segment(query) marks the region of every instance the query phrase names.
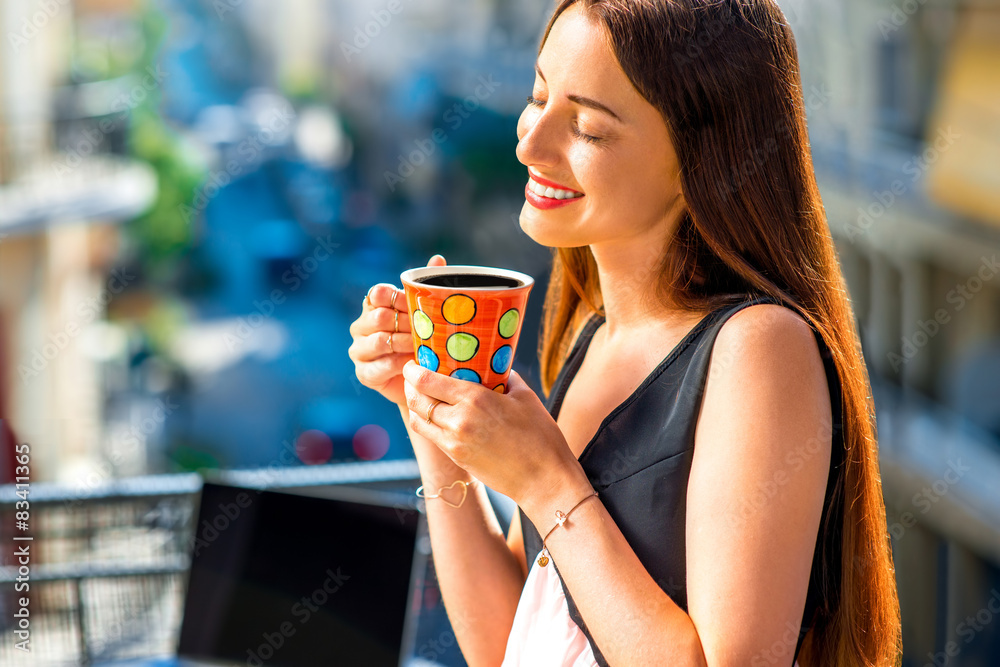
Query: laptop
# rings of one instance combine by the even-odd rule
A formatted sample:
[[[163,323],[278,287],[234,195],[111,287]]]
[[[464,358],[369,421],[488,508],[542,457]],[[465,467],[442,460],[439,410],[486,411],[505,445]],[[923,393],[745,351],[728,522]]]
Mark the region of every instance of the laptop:
[[[415,658],[416,617],[430,550],[425,517],[398,494],[359,487],[330,486],[297,492],[261,490],[208,482],[203,487],[177,654],[178,665],[227,665],[305,667],[328,666],[408,667],[424,661]]]

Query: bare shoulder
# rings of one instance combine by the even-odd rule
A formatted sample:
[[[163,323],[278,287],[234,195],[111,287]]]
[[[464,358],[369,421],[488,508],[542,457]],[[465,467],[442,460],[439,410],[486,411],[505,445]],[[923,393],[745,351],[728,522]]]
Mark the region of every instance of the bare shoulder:
[[[717,425],[720,419],[739,429],[741,420],[760,425],[762,419],[773,426],[775,436],[780,432],[787,436],[800,437],[808,433],[814,434],[830,427],[833,413],[826,373],[815,332],[805,319],[791,308],[775,304],[756,304],[742,309],[730,317],[721,327],[712,350],[706,387],[699,422],[710,420]],[[699,429],[707,436],[714,428]],[[781,438],[772,438],[771,442],[777,444]]]
[[[719,391],[713,392],[713,388],[725,390],[726,382],[746,388],[770,384],[777,390],[779,385],[788,390],[805,390],[819,394],[828,394],[825,370],[815,332],[806,320],[793,309],[778,304],[757,304],[743,308],[728,318],[719,331],[711,353],[707,391],[718,397]]]
[[[822,362],[814,332],[809,324],[799,313],[783,305],[771,304],[756,304],[742,309],[730,317],[722,326],[716,339],[713,357],[717,350],[723,354],[740,350],[758,357],[792,361],[812,361],[822,370]]]

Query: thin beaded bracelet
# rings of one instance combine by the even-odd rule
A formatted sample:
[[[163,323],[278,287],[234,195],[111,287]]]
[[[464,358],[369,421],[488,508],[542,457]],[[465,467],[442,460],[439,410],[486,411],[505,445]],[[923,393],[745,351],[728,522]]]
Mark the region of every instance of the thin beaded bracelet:
[[[555,511],[556,523],[548,532],[542,540],[542,549],[539,555],[537,562],[540,566],[545,567],[549,561],[549,554],[545,544],[550,535],[559,527],[563,525],[572,513],[581,505],[590,498],[599,496],[596,490],[582,499],[567,512],[563,513],[560,509]]]

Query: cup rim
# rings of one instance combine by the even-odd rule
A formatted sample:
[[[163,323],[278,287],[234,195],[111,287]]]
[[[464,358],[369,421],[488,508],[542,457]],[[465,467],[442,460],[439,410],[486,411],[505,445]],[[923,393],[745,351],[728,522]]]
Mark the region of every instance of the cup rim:
[[[532,287],[535,280],[529,275],[513,270],[493,267],[470,265],[445,265],[447,266],[421,267],[409,269],[401,273],[400,278],[404,285],[446,292],[465,291],[497,291],[520,290]],[[482,275],[494,275],[521,281],[521,285],[514,287],[490,287],[456,288],[416,283],[415,281],[428,275],[451,274],[455,273]]]

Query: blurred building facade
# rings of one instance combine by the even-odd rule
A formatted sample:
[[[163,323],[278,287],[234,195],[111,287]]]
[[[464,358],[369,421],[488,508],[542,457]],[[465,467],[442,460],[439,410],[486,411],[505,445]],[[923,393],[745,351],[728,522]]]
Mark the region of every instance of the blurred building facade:
[[[155,178],[148,166],[115,156],[115,140],[123,130],[127,108],[112,106],[116,89],[80,89],[69,86],[71,61],[68,48],[75,36],[75,26],[94,4],[102,13],[130,3],[36,3],[29,0],[6,0],[0,7],[0,34],[4,35],[4,54],[0,61],[0,328],[0,416],[9,428],[3,462],[9,462],[10,437],[33,445],[33,468],[37,474],[89,470],[101,463],[102,399],[97,328],[101,325],[107,302],[126,286],[128,275],[111,272],[118,247],[117,223],[141,213],[151,202],[156,192]],[[6,482],[13,471],[0,468]]]
[[[1000,655],[1000,620],[989,608],[1000,603],[1000,341],[1000,173],[994,163],[1000,152],[1000,3],[950,0],[914,2],[852,0],[827,4],[788,0],[781,3],[797,35],[816,171],[859,325],[875,394],[882,473],[903,614],[905,665],[993,665]]]

